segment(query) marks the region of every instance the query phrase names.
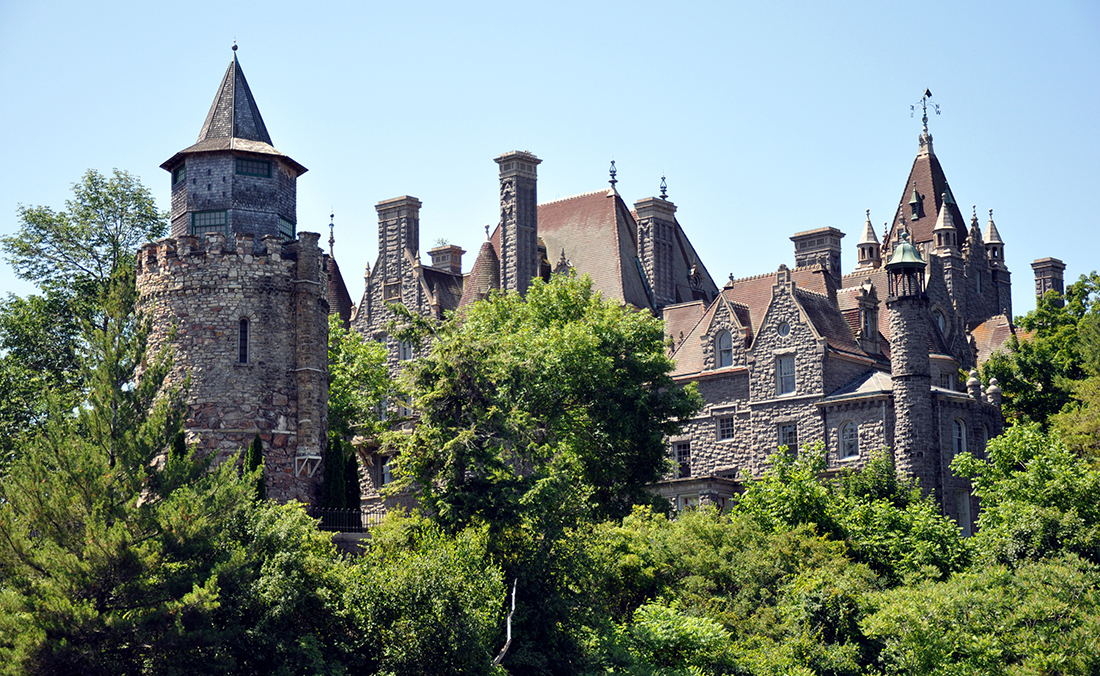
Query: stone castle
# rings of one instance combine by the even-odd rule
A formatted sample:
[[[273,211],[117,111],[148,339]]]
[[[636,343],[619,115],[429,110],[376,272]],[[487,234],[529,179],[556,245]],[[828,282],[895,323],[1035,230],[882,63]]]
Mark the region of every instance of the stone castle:
[[[898,467],[935,494],[943,509],[968,531],[978,510],[967,483],[949,472],[949,460],[962,450],[982,451],[987,440],[1001,432],[1000,395],[995,383],[984,390],[972,371],[1012,335],[1010,274],[1004,262],[1004,244],[991,216],[983,234],[975,212],[967,226],[933,149],[926,122],[896,216],[880,242],[868,218],[858,242],[856,271],[842,274],[840,230],[827,227],[794,234],[794,267],[716,285],[675,216],[677,206],[663,193],[628,204],[617,191],[613,163],[610,186],[545,204],[537,201],[537,156],[519,150],[498,156],[501,215],[465,273],[461,247],[435,246],[426,265],[419,254],[419,200],[407,195],[378,203],[379,258],[366,268],[364,296],[354,306],[333,255],[320,250],[316,233],[297,232],[295,185],[306,168],[275,149],[234,54],[196,143],[162,164],[172,182],[172,238],[144,246],[138,258],[140,306],[154,318],[154,342],[173,341],[176,357],[173,379],[190,378],[186,435],[207,452],[233,453],[260,434],[270,497],[315,501],[327,428],[327,314],[338,314],[346,326],[387,345],[392,370],[417,356],[412,346],[386,335],[392,302],[432,319],[500,290],[524,293],[530,281],[572,269],[589,276],[602,295],[664,319],[678,383],[696,382],[706,405],[669,444],[675,471],[654,489],[682,508],[702,503],[723,504],[738,491],[738,476],[761,474],[771,454],[822,441],[831,471],[862,465],[872,448],[891,447]],[[391,505],[377,490],[390,479],[385,455],[368,450],[361,478],[366,509],[381,512]],[[1047,257],[1034,263],[1037,291],[1062,290],[1062,262]]]

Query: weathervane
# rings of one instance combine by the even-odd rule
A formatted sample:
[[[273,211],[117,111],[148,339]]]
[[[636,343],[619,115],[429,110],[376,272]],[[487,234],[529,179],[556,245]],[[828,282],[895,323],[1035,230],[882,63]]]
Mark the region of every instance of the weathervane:
[[[930,104],[933,108],[936,115],[940,115],[940,109],[939,105],[931,101],[932,95],[929,89],[926,89],[925,93],[918,102],[910,106],[911,110],[911,117],[915,116],[915,109],[918,104],[922,109],[922,120],[924,133],[928,133],[927,121],[928,123],[927,109]]]

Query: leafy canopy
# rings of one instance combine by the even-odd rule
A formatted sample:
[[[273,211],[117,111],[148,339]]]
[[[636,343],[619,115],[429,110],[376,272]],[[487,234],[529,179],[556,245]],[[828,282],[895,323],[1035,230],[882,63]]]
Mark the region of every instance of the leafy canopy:
[[[666,436],[678,432],[681,421],[701,406],[697,392],[674,385],[669,374],[674,366],[666,354],[661,323],[649,315],[601,298],[587,277],[556,276],[548,283],[536,280],[524,297],[514,293],[493,295],[433,330],[430,353],[406,365],[403,382],[420,420],[411,432],[390,433],[386,441],[398,450],[396,490],[413,490],[423,506],[451,528],[479,521],[495,524],[510,524],[544,492],[560,494],[549,485],[563,481],[587,502],[581,509],[596,518],[623,516],[634,504],[654,502],[646,487],[663,476],[667,464]],[[427,327],[414,337],[425,341]]]

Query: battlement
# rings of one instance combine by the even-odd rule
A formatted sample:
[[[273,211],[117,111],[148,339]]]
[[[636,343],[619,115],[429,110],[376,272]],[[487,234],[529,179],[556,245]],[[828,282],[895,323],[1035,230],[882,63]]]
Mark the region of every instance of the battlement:
[[[284,244],[282,238],[272,235],[263,236],[257,248],[252,234],[236,233],[228,247],[225,233],[207,233],[203,239],[190,235],[164,239],[146,244],[140,250],[136,265],[138,275],[169,271],[174,262],[202,265],[205,260],[234,257],[244,264],[277,262],[296,259],[300,240]],[[313,233],[300,233],[304,236],[314,235],[314,245],[318,236]]]

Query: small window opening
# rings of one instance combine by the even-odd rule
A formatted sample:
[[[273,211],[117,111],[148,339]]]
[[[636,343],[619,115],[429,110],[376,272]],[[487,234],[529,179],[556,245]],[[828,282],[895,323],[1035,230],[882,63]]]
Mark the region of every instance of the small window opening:
[[[172,182],[173,186],[185,181],[186,177],[186,165],[181,165],[175,169],[172,174],[173,178]]]
[[[953,455],[955,456],[967,452],[966,441],[966,425],[960,420],[955,420],[953,426],[954,426],[953,445]]]
[[[783,424],[779,426],[779,442],[778,446],[785,447],[787,451],[793,455],[797,453],[798,445],[798,441],[797,424],[792,423],[790,424]]]
[[[238,363],[243,364],[249,363],[249,320],[246,318],[241,318],[239,322],[239,338]]]
[[[725,440],[732,439],[735,435],[735,420],[734,416],[726,416],[717,419],[717,440]]]

